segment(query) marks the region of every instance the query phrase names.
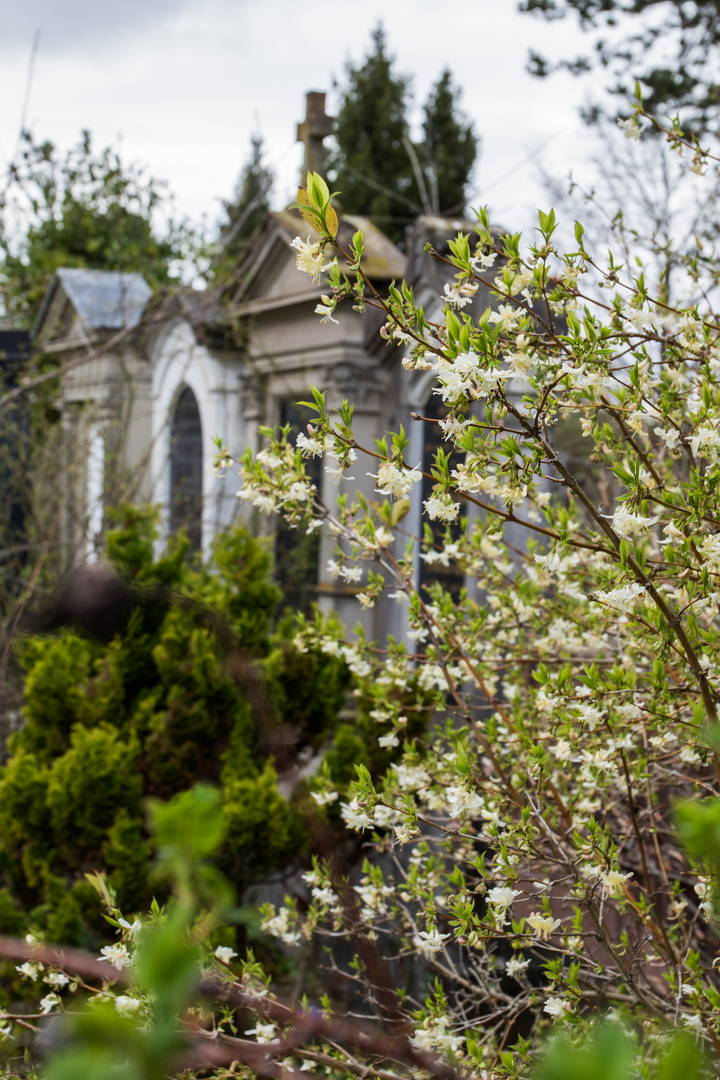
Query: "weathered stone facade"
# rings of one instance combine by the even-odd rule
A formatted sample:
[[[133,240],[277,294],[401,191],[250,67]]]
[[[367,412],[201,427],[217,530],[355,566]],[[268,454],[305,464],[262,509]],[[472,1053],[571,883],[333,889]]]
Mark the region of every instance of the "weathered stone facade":
[[[376,439],[402,425],[409,434],[408,462],[417,467],[429,453],[428,433],[432,428],[419,418],[436,408],[432,372],[407,372],[401,367],[402,350],[379,335],[383,314],[370,306],[361,314],[348,303],[337,307],[337,323],[322,324],[314,309],[328,289],[297,270],[292,240],[311,231],[298,213],[290,210],[269,214],[254,237],[237,290],[218,306],[207,293],[187,293],[164,304],[150,304],[150,291],[140,275],[93,271],[60,271],[46,299],[36,333],[37,345],[66,365],[57,401],[63,417],[63,468],[68,490],[65,531],[78,559],[93,558],[101,540],[104,503],[132,499],[160,504],[162,535],[185,523],[196,546],[206,552],[214,535],[246,510],[236,500],[237,474],[216,475],[211,467],[219,435],[233,457],[262,446],[261,427],[301,422],[296,402],[309,399],[314,385],[326,391],[329,408],[338,408],[345,397],[355,405],[354,428],[358,443],[372,447]],[[415,223],[403,253],[369,220],[342,214],[338,240],[346,247],[357,228],[364,233],[363,269],[381,293],[393,281],[407,280],[428,319],[441,318],[447,269],[424,251],[427,243],[441,251],[456,232],[473,230],[468,222],[423,217]],[[326,567],[334,551],[334,538],[323,530],[314,555],[312,597],[324,611],[334,610],[350,628],[360,620],[371,638],[405,637],[404,610],[389,600],[368,611],[359,609],[352,586],[333,580]],[[254,520],[250,511],[251,527],[276,538],[280,580],[291,541],[273,519]],[[358,460],[353,484],[370,500],[377,498],[370,459]],[[334,478],[318,466],[316,480],[322,499],[332,510],[338,503]],[[408,534],[420,536],[422,492],[418,484],[405,522]],[[472,308],[482,311],[490,298],[481,288]],[[313,138],[320,124],[305,122]],[[324,119],[324,99],[315,110]],[[196,468],[188,454],[200,456]],[[418,580],[423,570],[416,554]]]

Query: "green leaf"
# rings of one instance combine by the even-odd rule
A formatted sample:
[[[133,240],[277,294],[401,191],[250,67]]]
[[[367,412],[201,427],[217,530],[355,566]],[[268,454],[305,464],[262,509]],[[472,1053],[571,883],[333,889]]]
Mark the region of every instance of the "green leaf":
[[[328,205],[325,215],[325,226],[330,237],[333,241],[336,239],[338,230],[338,218],[336,212],[332,206]]]
[[[706,860],[720,871],[720,799],[712,797],[703,799],[683,802],[675,808],[675,819],[681,841],[690,855],[697,860]]]
[[[556,219],[554,210],[552,209],[547,214],[539,210],[538,215],[540,230],[543,236],[547,240],[549,240],[556,227]]]
[[[329,190],[326,183],[318,173],[309,173],[307,179],[307,190],[313,205],[320,210],[324,209],[329,200]]]
[[[213,854],[221,845],[225,832],[225,824],[222,812],[220,791],[208,785],[199,785],[165,803],[153,800],[149,804],[151,826],[158,848],[186,853],[190,859],[204,858]]]
[[[143,929],[136,954],[135,970],[138,981],[143,988],[171,1001],[173,1010],[181,1007],[182,1003],[191,998],[199,977],[200,946],[190,944],[187,938],[187,931],[182,918],[170,918],[167,922]]]
[[[320,211],[315,208],[306,189],[299,187],[297,195],[297,206],[303,218],[310,227],[315,231],[319,231],[320,225]]]

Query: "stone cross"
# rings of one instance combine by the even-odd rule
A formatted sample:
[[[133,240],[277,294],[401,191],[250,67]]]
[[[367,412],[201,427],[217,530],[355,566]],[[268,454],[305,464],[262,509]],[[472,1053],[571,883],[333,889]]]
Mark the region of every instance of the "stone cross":
[[[317,172],[324,177],[324,152],[323,141],[333,130],[334,118],[326,115],[325,110],[325,92],[317,92],[311,91],[306,94],[306,118],[297,126],[297,141],[304,143],[305,150],[300,180],[301,186],[305,187],[308,172]]]

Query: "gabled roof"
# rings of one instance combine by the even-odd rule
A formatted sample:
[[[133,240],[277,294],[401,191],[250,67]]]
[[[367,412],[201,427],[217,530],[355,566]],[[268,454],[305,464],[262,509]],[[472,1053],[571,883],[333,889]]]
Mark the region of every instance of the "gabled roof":
[[[83,324],[88,329],[120,330],[133,328],[138,325],[151,294],[151,290],[142,275],[136,272],[128,273],[114,271],[65,268],[57,270],[57,277],[66,295]]]
[[[362,217],[357,214],[340,214],[337,240],[347,252],[354,234],[358,229],[362,229],[365,248],[361,265],[369,277],[376,281],[387,281],[402,279],[405,274],[406,258],[397,246],[367,217]],[[284,210],[273,215],[294,238],[299,234],[305,238],[309,233],[314,241],[318,235],[303,219],[297,211]],[[328,254],[332,254],[332,248],[328,246]]]
[[[339,224],[337,240],[344,249],[348,251],[354,232],[362,229],[365,248],[361,265],[366,274],[372,279],[378,281],[400,280],[404,277],[406,269],[406,257],[388,237],[367,217],[342,213],[339,218]],[[308,225],[297,211],[285,210],[275,214],[276,218],[293,238],[298,235],[305,237],[309,234],[315,240],[318,234]],[[328,248],[328,253],[332,256],[332,248]]]
[[[245,274],[233,298],[236,303],[259,297],[282,269],[283,257],[279,254],[284,251],[293,267],[292,278],[296,283],[287,294],[320,294],[322,288],[309,286],[306,278],[294,270],[295,252],[291,250],[292,240],[299,235],[304,239],[317,240],[318,236],[296,210],[287,209],[279,212],[269,212],[251,242],[251,253],[244,266]],[[380,283],[403,279],[406,268],[406,257],[368,218],[342,214],[339,223],[338,242],[348,251],[354,232],[361,228],[363,232],[365,249],[361,264],[363,269],[373,281]],[[334,253],[329,246],[326,258],[331,259]],[[276,282],[272,292],[278,290]]]

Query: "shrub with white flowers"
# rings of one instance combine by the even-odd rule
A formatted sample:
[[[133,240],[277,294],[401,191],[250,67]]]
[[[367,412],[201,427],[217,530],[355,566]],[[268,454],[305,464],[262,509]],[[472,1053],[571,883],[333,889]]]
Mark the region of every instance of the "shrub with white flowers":
[[[580,223],[570,252],[555,243],[556,215],[541,212],[535,237],[498,236],[481,209],[474,236],[459,235],[449,244],[443,320],[430,323],[405,284],[380,297],[362,270],[363,237],[357,233],[349,250],[338,248],[329,192],[320,178],[311,174],[299,204],[321,240],[314,259],[336,251],[341,260],[329,269],[333,309],[343,301],[383,309],[386,337],[404,345],[403,368],[436,372],[434,391],[449,409],[440,424],[445,446],[424,468],[435,484],[422,509],[431,521],[464,524],[411,539],[394,529],[393,500],[413,498],[423,470],[406,457],[408,442],[403,430],[365,447],[354,436],[351,402],[333,414],[315,390],[317,418],[296,448],[267,429],[267,449],[242,461],[243,497],[338,537],[333,573],[357,584],[358,602],[370,607],[384,591],[407,605],[410,642],[322,641],[319,646],[350,651],[356,679],[375,696],[382,716],[377,735],[397,756],[379,781],[358,762],[358,781],[340,794],[346,828],[363,833],[369,850],[365,873],[381,901],[349,896],[331,862],[317,861],[311,905],[266,910],[264,928],[289,944],[347,936],[359,958],[342,969],[381,1019],[385,1008],[371,951],[387,965],[414,1045],[449,1055],[461,1069],[489,1068],[493,1076],[525,1075],[547,1030],[559,1026],[577,1036],[603,1016],[638,1033],[637,1054],[649,1062],[672,1030],[689,1027],[697,1043],[720,1055],[720,982],[717,941],[720,840],[718,689],[720,685],[720,320],[714,306],[717,269],[712,253],[700,250],[685,261],[685,303],[652,289],[639,266],[623,266],[586,248]],[[304,457],[330,447],[346,496],[332,513],[315,491],[300,499],[292,490],[305,484]],[[415,678],[431,699],[437,721],[422,738],[406,739],[396,694]],[[428,561],[461,568],[470,587],[454,599],[437,586],[417,591],[411,545]],[[377,478],[378,504],[356,496],[346,467],[365,455]],[[583,482],[557,435],[574,422],[587,448]],[[497,299],[477,320],[463,310],[482,282]],[[310,630],[302,642],[318,647]]]
[[[266,447],[242,460],[242,497],[262,512],[279,511],[295,526],[327,528],[338,541],[332,572],[357,588],[358,603],[371,607],[384,592],[407,608],[408,641],[369,642],[318,622],[300,621],[291,645],[301,659],[309,650],[345,658],[383,754],[340,791],[327,768],[309,781],[308,817],[319,853],[303,880],[308,892],[263,908],[261,930],[300,964],[292,998],[281,1000],[250,953],[243,957],[217,935],[234,911],[232,892],[206,861],[222,842],[223,818],[217,794],[201,788],[153,810],[160,869],[174,879],[174,899],[165,913],[156,904],[140,927],[121,917],[108,890],[103,893],[119,938],[88,964],[104,980],[94,1008],[74,1014],[59,952],[20,942],[18,976],[50,987],[33,1019],[64,1008],[67,1040],[42,1073],[51,1080],[82,1076],[255,1075],[282,1077],[306,1070],[370,1080],[642,1077],[716,1076],[720,1047],[720,724],[720,320],[713,305],[719,274],[711,251],[686,259],[686,304],[650,288],[641,270],[587,250],[579,224],[571,252],[555,243],[555,214],[539,213],[538,237],[497,236],[480,210],[475,234],[451,241],[442,321],[429,322],[406,285],[381,297],[362,271],[362,235],[331,261],[338,223],[325,182],[311,173],[298,205],[319,239],[297,239],[298,269],[332,286],[318,312],[325,319],[344,301],[383,309],[386,337],[404,344],[404,368],[431,371],[449,414],[438,421],[447,447],[424,466],[435,487],[422,506],[428,519],[448,525],[410,539],[398,527],[402,500],[417,498],[423,471],[405,457],[409,440],[401,430],[365,447],[354,437],[350,402],[332,414],[316,389],[317,420],[296,444],[266,428]],[[459,567],[472,587],[452,597],[435,583],[426,595],[416,590],[412,544],[427,562]],[[324,453],[345,495],[332,513],[305,475],[305,459]],[[361,868],[348,876],[327,839],[324,817],[343,823],[366,854]],[[377,483],[377,503],[354,496],[347,469],[367,456]],[[575,423],[588,443],[586,468],[564,452],[563,426]],[[476,320],[463,310],[483,283],[497,301]],[[710,156],[673,126],[668,140],[707,164]],[[312,1001],[320,955],[330,968],[329,992]],[[3,1037],[16,1034],[28,1014],[4,1014]],[[75,954],[66,964],[87,971],[87,960]]]

